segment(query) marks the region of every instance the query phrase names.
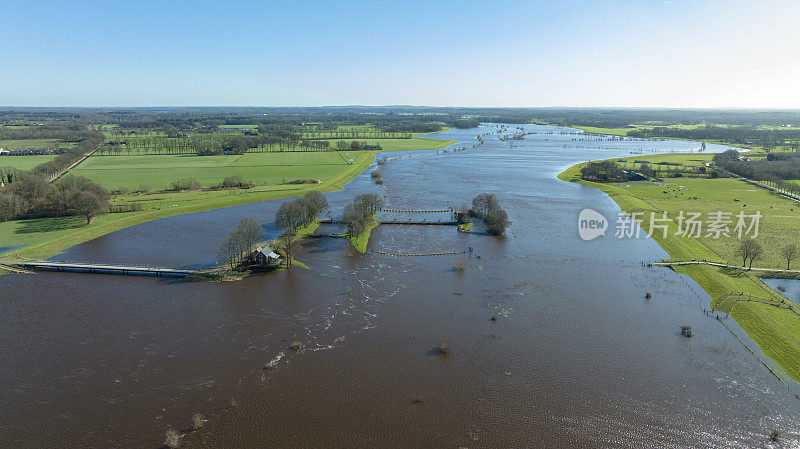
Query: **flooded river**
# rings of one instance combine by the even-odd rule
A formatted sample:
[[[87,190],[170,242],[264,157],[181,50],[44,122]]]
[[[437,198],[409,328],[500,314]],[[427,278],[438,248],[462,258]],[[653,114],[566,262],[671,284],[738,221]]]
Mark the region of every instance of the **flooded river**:
[[[389,253],[423,253],[473,250],[472,256],[397,257],[355,253],[344,240],[323,238],[306,241],[298,258],[311,268],[259,275],[234,283],[196,283],[165,279],[63,273],[0,276],[0,390],[0,447],[160,447],[167,428],[187,429],[195,412],[208,419],[205,429],[181,437],[186,447],[585,447],[653,448],[726,447],[770,447],[769,431],[780,429],[785,447],[797,447],[800,402],[758,362],[726,328],[700,310],[710,300],[693,281],[668,269],[642,267],[642,263],[668,255],[650,239],[620,240],[609,236],[583,242],[577,232],[577,214],[587,206],[611,218],[619,211],[612,200],[596,189],[557,180],[554,175],[577,161],[674,151],[698,151],[692,142],[596,139],[565,129],[525,124],[525,140],[501,141],[519,125],[485,125],[477,129],[447,131],[439,136],[461,142],[447,151],[407,153],[381,167],[385,186],[377,188],[366,171],[338,192],[326,194],[335,213],[361,192],[381,192],[388,207],[414,209],[458,208],[480,192],[495,193],[513,221],[505,240],[485,235],[478,223],[470,233],[458,233],[453,226],[381,225],[373,231],[369,249]],[[219,242],[242,217],[253,216],[274,234],[272,220],[280,200],[167,218],[125,229],[72,248],[56,260],[197,267],[214,265]],[[679,337],[680,325],[692,325],[694,338]],[[287,348],[295,339],[304,345],[299,352]],[[438,355],[434,347],[447,347],[447,355]],[[478,133],[485,142],[474,150]]]

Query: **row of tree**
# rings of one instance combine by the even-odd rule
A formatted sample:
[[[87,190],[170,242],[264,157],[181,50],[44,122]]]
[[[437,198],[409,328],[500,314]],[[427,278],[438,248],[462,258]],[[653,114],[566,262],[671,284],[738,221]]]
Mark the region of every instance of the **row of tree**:
[[[750,179],[762,181],[789,180],[795,180],[800,179],[800,153],[784,153],[771,155],[764,159],[758,160],[751,160],[745,156],[742,156],[737,150],[729,150],[722,153],[716,154],[713,159],[716,165],[728,171]]]
[[[233,232],[227,236],[219,250],[218,255],[221,260],[229,264],[231,270],[244,260],[250,259],[252,255],[253,246],[264,239],[264,229],[254,218],[244,218]]]
[[[752,144],[768,148],[778,146],[797,145],[800,140],[800,129],[788,128],[767,129],[750,126],[724,126],[706,125],[697,127],[658,127],[633,129],[627,132],[627,136],[645,138],[664,137],[677,138],[691,140],[713,140],[733,144]]]
[[[760,259],[764,253],[764,249],[762,245],[753,239],[746,239],[741,241],[738,248],[737,247],[736,255],[742,258],[742,267],[746,267],[751,268],[754,261]],[[790,270],[792,261],[796,260],[800,255],[800,251],[796,245],[792,243],[782,246],[780,252],[781,257],[786,261],[787,265],[786,269]]]
[[[236,154],[242,154],[246,152],[322,151],[331,150],[331,142],[327,140],[297,139],[280,137],[269,135],[240,135],[211,134],[207,135],[193,135],[189,137],[170,137],[160,136],[131,138],[123,140],[111,140],[98,149],[98,155],[167,154],[197,154],[202,156],[222,154],[224,152],[232,152]],[[363,141],[354,141],[338,140],[334,148],[339,151],[382,150],[380,144],[371,145]]]
[[[384,205],[382,197],[377,194],[372,193],[368,194],[360,194],[356,196],[353,202],[345,207],[343,215],[343,221],[347,226],[347,234],[349,238],[358,240],[359,236],[364,233],[369,224],[374,218],[375,214],[382,210]]]
[[[63,171],[86,155],[86,154],[102,145],[103,141],[102,135],[94,132],[87,132],[82,139],[74,146],[50,161],[41,164],[37,166],[32,170],[35,175],[44,178],[49,178]]]
[[[320,193],[316,191],[312,191],[303,196],[287,202],[283,202],[276,213],[275,222],[277,228],[285,230],[279,241],[281,246],[279,249],[283,251],[285,258],[287,268],[292,266],[292,258],[297,246],[297,232],[299,228],[306,226],[313,222],[319,214],[328,208],[328,203],[324,196]]]
[[[629,178],[620,165],[615,162],[607,160],[604,161],[590,162],[580,169],[581,179],[597,182],[620,182],[625,181]]]

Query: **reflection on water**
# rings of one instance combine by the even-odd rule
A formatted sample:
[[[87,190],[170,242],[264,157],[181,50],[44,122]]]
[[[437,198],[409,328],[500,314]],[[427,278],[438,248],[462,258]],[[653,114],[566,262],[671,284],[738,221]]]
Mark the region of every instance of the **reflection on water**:
[[[726,329],[699,309],[709,299],[688,279],[667,269],[642,267],[641,261],[667,256],[652,240],[579,239],[575,226],[579,211],[588,206],[610,217],[619,209],[599,190],[556,180],[553,174],[580,160],[695,149],[700,145],[680,141],[593,140],[569,130],[525,125],[532,134],[511,144],[490,133],[478,150],[421,153],[383,165],[384,188],[375,187],[366,171],[340,191],[327,194],[336,214],[356,193],[381,191],[387,205],[403,210],[459,207],[481,192],[496,193],[513,223],[505,240],[479,233],[458,233],[453,226],[382,225],[373,231],[369,249],[392,253],[428,253],[473,248],[472,256],[395,257],[355,253],[343,239],[321,237],[306,241],[298,257],[312,269],[257,275],[240,282],[216,284],[145,278],[56,273],[4,276],[0,325],[1,446],[80,446],[159,447],[166,427],[187,428],[193,413],[202,412],[209,421],[206,431],[184,436],[183,445],[198,447],[766,447],[769,430],[782,429],[785,441],[797,440],[798,403]],[[269,225],[280,200],[163,219],[129,228],[73,248],[62,259],[187,266],[212,265],[219,242],[242,216],[252,216]],[[495,125],[447,132],[442,135],[470,147],[478,133],[495,132]],[[692,340],[677,335],[685,323],[695,330]],[[427,356],[433,347],[448,347],[448,356]],[[342,230],[332,226],[320,228],[320,235]],[[298,351],[289,347],[294,340],[304,345]]]

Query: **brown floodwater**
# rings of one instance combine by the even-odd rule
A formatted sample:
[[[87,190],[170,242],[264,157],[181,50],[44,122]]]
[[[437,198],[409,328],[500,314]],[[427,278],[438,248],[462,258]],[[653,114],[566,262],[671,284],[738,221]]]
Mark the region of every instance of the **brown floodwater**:
[[[474,249],[471,256],[394,257],[373,253],[358,255],[342,239],[318,238],[304,242],[299,258],[311,268],[256,275],[236,283],[193,283],[180,280],[66,273],[0,276],[0,447],[160,447],[167,428],[187,429],[195,412],[208,419],[204,429],[181,437],[186,447],[618,447],[622,448],[771,447],[768,436],[773,428],[782,431],[782,447],[797,447],[800,401],[759,363],[725,327],[700,309],[710,300],[693,281],[668,269],[642,267],[642,263],[668,255],[650,239],[616,239],[610,234],[592,241],[581,241],[577,231],[578,212],[587,207],[614,218],[618,207],[599,190],[557,180],[554,175],[576,161],[672,151],[696,151],[700,144],[676,141],[613,140],[592,138],[564,129],[525,125],[532,134],[512,143],[499,141],[496,124],[474,129],[449,131],[441,135],[471,148],[478,133],[489,133],[478,150],[416,153],[381,166],[385,186],[377,188],[366,171],[340,191],[327,194],[335,216],[356,193],[380,191],[389,207],[413,209],[457,208],[482,191],[496,194],[513,222],[505,239],[486,236],[480,223],[468,234],[449,226],[383,225],[374,230],[368,248],[389,253],[428,253]],[[272,218],[280,200],[162,219],[125,229],[75,247],[54,259],[193,267],[215,265],[218,244],[241,217],[253,216],[274,236]],[[678,336],[680,325],[692,325],[694,338]],[[304,344],[299,352],[287,348],[294,340]]]

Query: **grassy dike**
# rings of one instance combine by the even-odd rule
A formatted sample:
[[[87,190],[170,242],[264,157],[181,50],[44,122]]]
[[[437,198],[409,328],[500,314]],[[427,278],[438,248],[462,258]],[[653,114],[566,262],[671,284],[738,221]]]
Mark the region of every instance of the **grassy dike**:
[[[672,179],[660,184],[601,184],[580,179],[581,163],[570,168],[558,175],[561,180],[580,183],[600,189],[612,198],[625,213],[644,212],[640,224],[643,230],[650,230],[650,211],[660,214],[663,210],[674,220],[680,210],[692,212],[730,211],[741,210],[745,201],[766,211],[759,240],[765,247],[789,239],[800,239],[793,227],[800,206],[796,203],[762,190],[755,190],[744,182],[732,179],[682,178]],[[676,271],[692,278],[710,295],[712,308],[729,313],[757,345],[791,377],[800,381],[800,317],[785,307],[776,307],[785,299],[762,282],[756,274],[740,269],[721,268],[704,265],[674,267]],[[738,241],[734,239],[699,239],[674,235],[679,228],[675,221],[669,221],[666,238],[660,230],[651,236],[675,260],[703,260],[726,263],[737,263],[732,259]],[[763,260],[756,263],[759,267],[780,268],[776,251],[768,251]],[[739,300],[739,292],[763,302]],[[667,156],[648,156],[636,158],[658,160]]]
[[[367,224],[363,233],[357,236],[353,237],[347,237],[347,234],[343,234],[343,238],[345,238],[351,245],[355,249],[360,253],[365,253],[366,251],[370,236],[373,229],[381,223],[375,219],[375,214],[371,220]]]
[[[56,255],[70,247],[121,229],[165,217],[263,201],[299,196],[313,190],[328,192],[341,189],[343,185],[368,168],[380,152],[364,151],[355,156],[354,161],[342,170],[326,179],[321,184],[276,185],[258,186],[250,189],[236,190],[178,192],[167,192],[150,195],[122,195],[113,199],[112,204],[140,202],[145,206],[145,210],[133,212],[106,214],[98,217],[88,226],[82,217],[63,217],[12,221],[0,223],[0,246],[22,246],[17,249],[0,254],[1,259],[41,259]],[[421,140],[429,142],[427,149],[437,149],[457,142],[445,140],[414,137],[417,146]]]

